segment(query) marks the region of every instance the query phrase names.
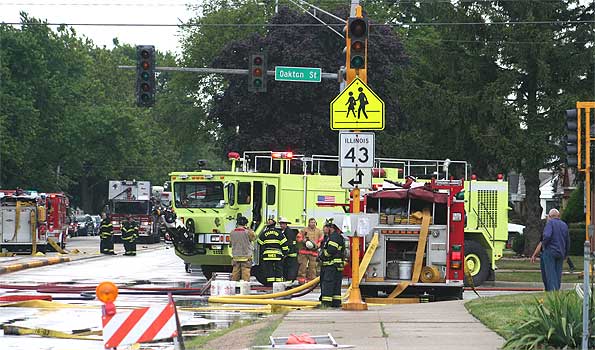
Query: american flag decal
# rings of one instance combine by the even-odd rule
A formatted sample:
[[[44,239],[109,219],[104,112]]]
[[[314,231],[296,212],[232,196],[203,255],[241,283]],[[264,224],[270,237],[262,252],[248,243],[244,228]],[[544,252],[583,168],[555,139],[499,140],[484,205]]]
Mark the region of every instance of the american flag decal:
[[[317,202],[328,203],[335,203],[335,196],[319,195],[318,194],[317,201]]]

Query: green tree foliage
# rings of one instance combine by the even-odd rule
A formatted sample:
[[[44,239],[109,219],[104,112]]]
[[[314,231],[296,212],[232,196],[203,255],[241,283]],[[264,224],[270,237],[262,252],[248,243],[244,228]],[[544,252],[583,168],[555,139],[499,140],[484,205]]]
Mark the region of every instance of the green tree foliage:
[[[73,197],[74,204],[90,212],[98,211],[107,200],[107,181],[111,179],[127,179],[148,180],[161,185],[167,178],[167,173],[175,169],[195,167],[195,162],[201,155],[197,146],[208,144],[208,134],[199,124],[203,110],[190,103],[181,103],[185,94],[177,88],[179,84],[169,75],[159,75],[159,109],[139,109],[134,104],[135,72],[118,70],[117,66],[135,64],[135,48],[128,45],[118,45],[112,50],[97,47],[89,40],[78,36],[70,27],[60,27],[55,32],[38,20],[23,14],[22,20],[25,24],[18,28],[0,24],[0,113],[1,167],[0,180],[2,188],[24,187],[47,192],[66,191]],[[157,61],[174,63],[174,59],[169,55],[161,55]],[[205,146],[203,159],[210,157],[209,148]],[[190,166],[185,165],[194,157]]]
[[[228,88],[214,96],[214,105],[210,115],[222,128],[221,136],[227,150],[290,150],[307,153],[332,154],[337,153],[337,133],[329,130],[329,102],[339,93],[337,81],[324,80],[318,84],[278,82],[268,77],[268,93],[256,94],[248,92],[246,76],[228,78]],[[265,36],[256,35],[229,43],[215,60],[214,66],[226,68],[248,68],[248,57],[250,52],[263,51],[267,53],[269,69],[277,65],[319,67],[325,72],[335,72],[344,62],[342,51],[345,41],[325,27],[280,26],[269,28]],[[396,123],[398,104],[389,84],[395,68],[406,61],[401,44],[389,28],[378,27],[379,37],[371,37],[369,46],[370,58],[368,77],[371,87],[381,96],[385,96],[387,123]],[[304,23],[318,23],[309,16],[281,6],[278,14],[271,19],[271,24]],[[347,17],[345,10],[342,17]]]
[[[569,198],[566,206],[563,211],[561,215],[562,220],[569,224],[572,223],[583,222],[585,221],[584,204],[584,189],[582,185],[579,185],[571,194]]]

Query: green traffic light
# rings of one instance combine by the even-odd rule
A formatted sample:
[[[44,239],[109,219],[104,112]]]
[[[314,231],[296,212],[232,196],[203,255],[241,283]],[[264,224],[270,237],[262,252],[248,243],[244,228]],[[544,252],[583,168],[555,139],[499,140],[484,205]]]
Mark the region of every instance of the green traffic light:
[[[253,81],[253,85],[258,88],[260,88],[262,85],[262,80],[260,79],[254,79]]]
[[[150,75],[149,74],[148,72],[142,72],[141,74],[141,78],[146,81],[149,80]]]
[[[151,98],[149,94],[142,94],[141,96],[141,100],[144,102],[148,102],[152,99]]]
[[[360,69],[364,67],[364,58],[361,56],[356,56],[351,58],[351,67],[349,68],[356,69]]]

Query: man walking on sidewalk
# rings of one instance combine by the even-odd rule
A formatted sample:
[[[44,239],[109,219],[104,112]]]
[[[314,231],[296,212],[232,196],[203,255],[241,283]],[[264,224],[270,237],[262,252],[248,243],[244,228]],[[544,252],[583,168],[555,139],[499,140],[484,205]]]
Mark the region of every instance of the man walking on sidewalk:
[[[560,220],[560,213],[556,208],[550,210],[548,215],[549,219],[546,224],[544,229],[542,243],[543,250],[541,258],[543,262],[544,271],[546,279],[545,287],[546,291],[559,290],[561,285],[562,269],[564,260],[568,257],[570,244],[569,237],[568,226],[564,222]]]
[[[230,240],[232,251],[232,281],[239,281],[241,280],[249,282],[250,280],[253,249],[253,245],[252,243],[255,239],[255,233],[250,229],[246,228],[248,221],[246,217],[240,216],[237,220],[237,227],[230,233]]]

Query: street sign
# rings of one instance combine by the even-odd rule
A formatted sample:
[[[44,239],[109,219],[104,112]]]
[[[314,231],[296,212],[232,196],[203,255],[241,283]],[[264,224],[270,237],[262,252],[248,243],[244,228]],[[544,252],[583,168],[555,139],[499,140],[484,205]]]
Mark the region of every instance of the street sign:
[[[385,112],[384,102],[359,78],[355,78],[350,85],[340,93],[330,104],[330,124],[332,130],[384,130]]]
[[[341,187],[347,189],[353,189],[357,187],[361,189],[363,188],[370,189],[372,188],[372,168],[341,168]]]
[[[339,137],[340,161],[340,168],[352,168],[356,167],[363,168],[373,168],[375,155],[375,136],[373,132],[341,132]]]
[[[321,82],[321,68],[299,67],[293,67],[275,66],[275,80],[278,81],[306,82]]]

